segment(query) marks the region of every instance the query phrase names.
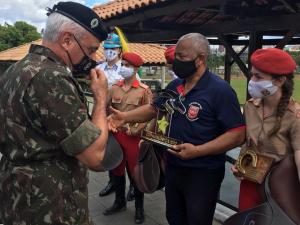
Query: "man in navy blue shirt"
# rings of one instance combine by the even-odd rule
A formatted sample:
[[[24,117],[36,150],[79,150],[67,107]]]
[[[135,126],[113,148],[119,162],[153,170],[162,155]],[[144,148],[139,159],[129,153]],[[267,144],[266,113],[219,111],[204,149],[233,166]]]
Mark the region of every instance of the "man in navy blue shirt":
[[[175,109],[172,118],[172,124],[170,128],[169,137],[181,140],[184,144],[173,146],[173,148],[181,152],[176,152],[170,149],[165,149],[166,163],[166,181],[165,186],[166,204],[166,216],[169,224],[174,225],[198,224],[205,225],[211,225],[217,200],[219,190],[224,177],[225,163],[225,152],[242,144],[245,139],[245,124],[235,92],[226,81],[209,71],[206,64],[210,49],[209,43],[203,35],[196,33],[191,33],[180,38],[176,46],[175,57],[172,68],[175,73],[179,78],[170,83],[166,88],[181,94],[178,104],[182,110],[181,114]],[[142,122],[148,121],[156,117],[157,113],[151,105],[146,105],[134,110],[123,113],[111,108],[113,114],[108,118],[109,128],[113,131],[123,123]],[[167,100],[163,98],[159,98],[154,101],[154,105],[159,106]]]

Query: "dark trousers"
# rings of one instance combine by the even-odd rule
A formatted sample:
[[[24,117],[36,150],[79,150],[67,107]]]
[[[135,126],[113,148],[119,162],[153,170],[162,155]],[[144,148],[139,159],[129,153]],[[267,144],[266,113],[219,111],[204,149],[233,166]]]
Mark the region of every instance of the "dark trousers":
[[[166,194],[166,216],[170,225],[212,225],[213,217],[220,187],[224,177],[225,166],[215,170],[181,167],[177,167],[168,163],[166,166],[165,196]]]

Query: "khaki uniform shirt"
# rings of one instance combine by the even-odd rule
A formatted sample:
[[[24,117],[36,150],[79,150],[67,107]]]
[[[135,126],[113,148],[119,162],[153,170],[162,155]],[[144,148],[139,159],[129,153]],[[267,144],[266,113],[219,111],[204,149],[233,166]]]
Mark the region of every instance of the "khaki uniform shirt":
[[[246,123],[246,142],[242,149],[241,153],[247,150],[252,150],[259,154],[260,154],[275,158],[276,163],[280,161],[285,157],[294,155],[294,152],[300,150],[300,104],[292,99],[291,100],[281,121],[281,127],[279,131],[275,134],[268,138],[268,134],[273,128],[277,120],[276,117],[276,112],[272,112],[269,116],[263,118],[263,103],[262,99],[255,100],[251,99],[245,104],[244,109],[244,115]]]
[[[137,80],[135,80],[132,84],[131,88],[127,91],[124,90],[124,85],[125,81],[120,81],[122,82],[117,81],[109,88],[109,92],[107,96],[107,105],[111,102],[113,107],[118,110],[122,112],[129,111],[139,107],[143,105],[150,104],[151,101],[152,103],[152,93],[150,87],[142,83]],[[123,126],[126,127],[126,125]]]

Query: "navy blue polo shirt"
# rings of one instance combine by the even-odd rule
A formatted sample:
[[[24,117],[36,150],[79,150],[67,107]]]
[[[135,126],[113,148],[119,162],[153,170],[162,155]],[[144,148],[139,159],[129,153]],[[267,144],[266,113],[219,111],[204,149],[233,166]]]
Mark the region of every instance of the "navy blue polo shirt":
[[[184,97],[184,101],[182,102],[186,110],[185,114],[173,113],[169,137],[183,141],[185,143],[190,143],[194,145],[201,145],[215,139],[226,132],[229,132],[235,130],[245,129],[245,123],[235,91],[232,88],[227,82],[218,76],[210,72],[208,68],[196,84]],[[216,155],[210,155],[187,160],[182,160],[165,150],[166,162],[181,167],[216,169],[222,167],[226,163],[225,153]],[[179,78],[172,81],[166,88],[174,91],[177,93],[184,93],[184,88],[185,80]],[[167,98],[156,98],[153,104],[163,108],[161,104],[165,102]],[[169,132],[169,126],[165,131]]]

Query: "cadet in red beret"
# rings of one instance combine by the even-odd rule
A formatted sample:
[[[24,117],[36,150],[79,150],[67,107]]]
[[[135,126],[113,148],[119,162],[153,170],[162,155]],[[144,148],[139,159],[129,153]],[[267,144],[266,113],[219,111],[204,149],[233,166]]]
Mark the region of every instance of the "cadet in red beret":
[[[172,64],[175,59],[175,55],[174,54],[176,46],[171,46],[169,47],[168,47],[164,54],[165,55],[166,63],[166,67],[168,72],[172,79],[173,80],[177,78],[178,78],[172,69]]]
[[[136,74],[140,66],[144,65],[141,57],[134,53],[123,53],[120,73],[124,80],[115,82],[109,89],[107,100],[107,104],[112,103],[113,107],[123,112],[125,112],[150,103],[152,100],[152,93],[150,88],[136,79]],[[115,183],[115,188],[116,198],[112,206],[104,211],[104,215],[111,215],[115,213],[126,209],[125,186],[125,163],[127,160],[131,176],[133,174],[133,170],[137,163],[138,155],[139,151],[140,131],[145,128],[148,122],[144,123],[134,123],[133,126],[126,124],[117,128],[118,132],[112,133],[122,148],[124,157],[121,163],[117,168],[113,169],[113,179]],[[145,220],[143,205],[144,193],[140,192],[134,183],[135,207],[136,207],[135,218],[135,223],[140,224]]]
[[[270,48],[268,49],[260,49],[254,52],[250,59],[252,64],[251,75],[251,79],[248,85],[249,94],[253,97],[244,105],[244,114],[247,130],[246,129],[247,143],[242,148],[242,153],[247,150],[251,150],[262,155],[274,158],[276,163],[278,163],[287,156],[295,156],[295,160],[297,165],[300,176],[300,104],[291,98],[294,89],[293,74],[296,64],[292,57],[284,51],[276,48]],[[241,180],[239,203],[239,210],[242,211],[262,203],[256,187],[256,183],[236,177]],[[231,168],[235,175],[238,172],[235,165]],[[294,208],[289,205],[284,208]],[[298,220],[300,223],[300,216]]]

